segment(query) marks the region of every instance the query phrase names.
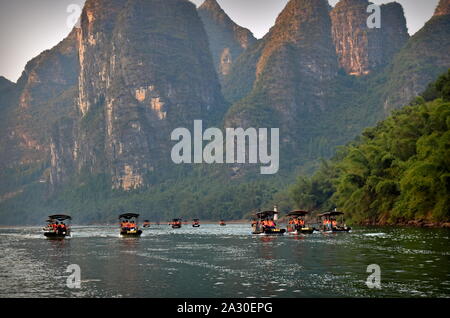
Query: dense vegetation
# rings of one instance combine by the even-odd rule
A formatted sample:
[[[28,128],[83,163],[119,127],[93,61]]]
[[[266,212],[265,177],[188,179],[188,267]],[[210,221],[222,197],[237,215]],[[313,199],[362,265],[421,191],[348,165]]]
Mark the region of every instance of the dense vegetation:
[[[345,211],[354,222],[381,224],[423,219],[432,222],[450,221],[450,71],[443,75],[410,105],[396,112],[373,128],[366,129],[357,140],[340,149],[331,161],[323,163],[321,168],[310,178],[300,177],[295,185],[290,188],[291,197],[298,207],[320,210],[324,210],[336,207]]]

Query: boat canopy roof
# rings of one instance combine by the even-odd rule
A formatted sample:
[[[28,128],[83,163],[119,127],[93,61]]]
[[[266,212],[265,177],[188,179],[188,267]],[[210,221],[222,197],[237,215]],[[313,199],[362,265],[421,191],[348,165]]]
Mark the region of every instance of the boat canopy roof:
[[[343,212],[333,211],[331,212],[327,212],[317,215],[320,217],[325,217],[336,216],[345,214]]]
[[[173,218],[172,221],[181,221],[181,218]]]
[[[51,220],[55,220],[60,221],[70,220],[72,219],[71,216],[65,215],[51,215],[47,217]]]
[[[258,218],[262,218],[271,217],[275,214],[276,214],[280,213],[276,211],[264,211],[256,213],[256,215]]]
[[[308,212],[310,211],[300,210],[295,210],[290,212],[286,215],[291,216],[304,216],[310,213]]]
[[[193,221],[199,221],[199,219],[198,218],[194,218]]]
[[[128,220],[134,218],[138,218],[139,216],[139,214],[131,213],[124,213],[126,214],[121,214],[119,217],[119,219],[124,219]]]

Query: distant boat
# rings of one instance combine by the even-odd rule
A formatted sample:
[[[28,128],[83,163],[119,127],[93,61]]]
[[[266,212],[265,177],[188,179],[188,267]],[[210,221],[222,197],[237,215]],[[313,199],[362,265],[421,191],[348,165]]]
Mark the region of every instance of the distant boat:
[[[318,217],[322,220],[322,224],[321,228],[322,232],[328,233],[337,232],[350,232],[351,228],[346,226],[343,221],[343,217],[344,213],[343,212],[339,212],[335,210],[336,211],[326,212],[318,215]],[[338,222],[337,219],[338,216],[341,216],[341,222]]]
[[[226,224],[224,220],[220,220],[219,225],[222,226],[226,226]]]
[[[171,225],[173,229],[177,229],[182,227],[182,220],[178,218],[174,218],[170,224]]]
[[[150,227],[151,225],[150,221],[148,220],[144,220],[143,225],[144,228]]]
[[[44,236],[50,239],[63,239],[71,236],[71,228],[70,223],[72,219],[69,215],[52,215],[48,217],[46,228],[43,229],[44,233]]]
[[[142,230],[139,229],[138,221],[139,215],[140,214],[131,213],[127,213],[119,216],[120,224],[120,235],[124,237],[138,237],[142,234]]]
[[[200,227],[200,223],[199,219],[193,219],[193,223],[192,226],[194,227],[198,227],[196,228]]]
[[[306,223],[304,217],[310,213],[308,211],[300,210],[296,210],[288,213],[287,215],[289,218],[287,229],[288,234],[294,235],[303,234],[311,234],[314,232],[314,228],[306,225]]]
[[[259,235],[283,235],[286,231],[285,229],[281,229],[276,226],[275,220],[277,219],[278,213],[277,211],[262,211],[264,212],[259,212],[255,214],[252,224],[252,234]]]

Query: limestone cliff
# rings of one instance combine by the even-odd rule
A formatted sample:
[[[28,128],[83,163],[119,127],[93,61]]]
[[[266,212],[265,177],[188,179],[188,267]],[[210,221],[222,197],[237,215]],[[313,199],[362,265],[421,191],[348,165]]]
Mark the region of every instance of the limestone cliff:
[[[449,15],[450,13],[450,0],[440,0],[440,1],[435,11],[434,16],[442,16]]]
[[[260,97],[264,95],[264,108],[273,110],[277,114],[278,124],[295,134],[297,130],[297,119],[308,113],[326,109],[323,87],[336,76],[338,66],[331,35],[331,24],[328,12],[328,5],[326,1],[304,0],[291,0],[278,17],[275,25],[265,37],[254,54],[258,57],[254,68],[255,74],[255,83],[252,91],[244,101],[235,105],[229,114],[228,121],[246,126],[250,123],[251,115],[247,106],[258,104]]]
[[[381,15],[380,28],[369,28],[367,22],[371,12],[366,12],[370,3],[368,0],[341,0],[330,13],[332,21],[332,32],[337,54],[338,54],[340,65],[348,74],[360,76],[369,74],[370,72],[388,64],[394,55],[405,43],[408,39],[408,35],[406,25],[406,21],[401,5],[396,2],[381,6]]]
[[[254,44],[256,40],[251,32],[247,29],[240,26],[233,22],[220,6],[216,0],[206,0],[198,9],[199,16],[200,16],[205,27],[208,38],[211,51],[216,69],[221,78],[229,74],[233,63],[237,59],[241,53]]]
[[[10,100],[7,120],[5,124],[8,128],[8,134],[1,136],[3,140],[7,139],[9,144],[7,163],[13,164],[33,164],[46,161],[49,156],[51,133],[51,127],[62,118],[72,116],[79,69],[77,43],[77,30],[73,30],[66,38],[53,48],[42,53],[27,64],[23,73],[17,82],[15,98]]]
[[[87,1],[82,15],[79,52],[81,69],[79,83],[79,99],[78,106],[81,117],[79,134],[74,152],[78,170],[87,169],[93,173],[105,172],[112,175],[113,187],[127,190],[137,188],[148,184],[146,177],[163,164],[170,160],[170,131],[177,127],[191,125],[194,119],[214,120],[224,109],[220,87],[209,50],[207,36],[193,4],[183,0],[155,0],[109,1]]]
[[[250,50],[241,57],[240,61],[246,60],[255,62],[254,66],[250,66],[247,70],[253,70],[254,83],[249,93],[230,108],[226,118],[226,127],[271,127],[280,129],[280,138],[282,168],[301,160],[300,154],[306,150],[306,142],[312,134],[311,130],[315,123],[315,119],[323,113],[333,111],[329,108],[328,97],[328,88],[338,74],[338,62],[331,35],[331,24],[327,0],[291,0],[277,18],[275,25],[256,47]]]
[[[386,73],[387,83],[383,89],[385,92],[383,103],[384,110],[387,114],[392,110],[408,103],[416,96],[423,92],[429,83],[433,81],[450,67],[450,13],[448,0],[441,0],[433,17],[426,23],[424,27],[411,37],[407,43],[396,56]]]

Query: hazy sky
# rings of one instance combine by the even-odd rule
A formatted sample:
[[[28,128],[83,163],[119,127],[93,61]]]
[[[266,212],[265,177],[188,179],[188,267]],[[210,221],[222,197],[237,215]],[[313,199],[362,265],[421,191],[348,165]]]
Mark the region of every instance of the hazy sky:
[[[18,79],[28,61],[45,50],[51,48],[64,38],[72,29],[66,24],[69,18],[75,11],[68,12],[69,5],[74,4],[82,6],[85,0],[0,0],[0,75],[14,81]],[[250,29],[258,39],[262,37],[274,23],[277,16],[289,0],[217,0],[235,22]],[[409,33],[413,34],[422,27],[427,20],[431,18],[439,0],[395,0],[403,5],[408,23]],[[392,0],[371,0],[377,4],[392,2]],[[200,5],[204,0],[192,0],[195,4]],[[330,4],[334,6],[339,0],[329,0]]]

